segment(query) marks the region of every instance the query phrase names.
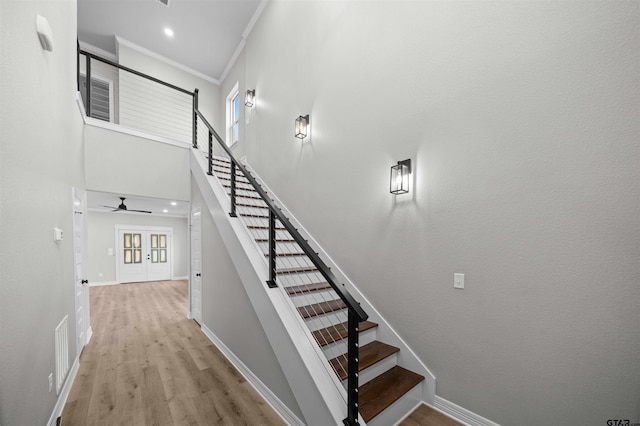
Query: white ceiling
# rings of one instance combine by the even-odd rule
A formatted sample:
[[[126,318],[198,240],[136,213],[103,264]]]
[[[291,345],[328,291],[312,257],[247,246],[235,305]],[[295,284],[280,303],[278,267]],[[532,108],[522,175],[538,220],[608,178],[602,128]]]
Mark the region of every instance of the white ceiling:
[[[243,33],[252,21],[262,0],[169,0],[168,7],[156,0],[78,0],[78,36],[81,41],[115,54],[115,35],[217,80],[221,78],[242,40]],[[175,31],[172,39],[164,35],[165,26]]]
[[[91,211],[110,212],[116,215],[125,215],[129,214],[150,215],[146,213],[139,213],[121,210],[113,212],[114,208],[118,207],[121,202],[120,197],[125,197],[125,204],[128,210],[144,210],[151,211],[153,215],[180,217],[187,217],[189,209],[189,202],[185,201],[171,200],[147,197],[131,196],[124,194],[119,194],[91,191],[87,191],[87,209]],[[177,204],[172,206],[172,202]]]

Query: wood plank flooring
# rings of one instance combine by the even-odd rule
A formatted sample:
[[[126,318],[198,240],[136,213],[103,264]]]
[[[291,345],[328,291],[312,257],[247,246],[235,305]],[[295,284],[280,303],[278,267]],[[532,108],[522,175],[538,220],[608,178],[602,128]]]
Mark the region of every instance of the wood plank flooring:
[[[410,415],[403,421],[401,422],[399,426],[461,426],[461,424],[442,413],[424,404],[422,404]]]
[[[63,426],[119,425],[284,425],[283,421],[202,332],[195,322],[187,319],[187,281],[164,281],[97,287],[90,288],[92,337],[81,356],[79,369],[62,414]]]

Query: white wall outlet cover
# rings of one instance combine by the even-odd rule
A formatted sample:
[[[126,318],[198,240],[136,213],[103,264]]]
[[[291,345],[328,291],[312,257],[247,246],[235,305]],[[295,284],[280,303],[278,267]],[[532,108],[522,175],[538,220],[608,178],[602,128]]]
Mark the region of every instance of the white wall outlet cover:
[[[55,227],[54,228],[54,241],[57,242],[62,241],[63,239],[63,230],[59,228]]]
[[[108,256],[112,256],[114,255],[114,251],[113,248],[108,248],[107,253]]]
[[[459,289],[464,289],[464,274],[456,273],[454,273],[454,288]]]
[[[42,48],[47,51],[53,51],[53,36],[51,27],[47,19],[40,15],[36,15],[36,28],[37,32]]]

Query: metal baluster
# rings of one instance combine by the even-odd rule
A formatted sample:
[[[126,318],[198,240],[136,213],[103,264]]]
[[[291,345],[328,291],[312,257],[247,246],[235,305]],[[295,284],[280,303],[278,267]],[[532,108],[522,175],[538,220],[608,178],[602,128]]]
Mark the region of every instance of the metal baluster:
[[[269,279],[267,282],[268,287],[273,288],[277,287],[276,278],[276,217],[272,207],[269,210],[269,237],[268,235],[269,243]]]
[[[213,175],[213,135],[211,131],[209,129],[208,136],[208,175]]]
[[[91,118],[91,59],[89,55],[86,55],[86,115]]]
[[[347,391],[348,395],[347,408],[347,418],[342,421],[347,426],[355,426],[359,425],[358,416],[358,380],[359,346],[359,321],[357,316],[349,308],[348,319],[348,380]]]
[[[232,217],[237,217],[236,210],[236,165],[234,160],[230,157],[231,163],[231,212],[228,214]]]
[[[198,148],[197,135],[197,127],[198,95],[199,89],[196,88],[194,91],[193,98],[193,127],[192,134],[193,144],[193,148]],[[211,132],[210,134],[210,139],[211,137]]]

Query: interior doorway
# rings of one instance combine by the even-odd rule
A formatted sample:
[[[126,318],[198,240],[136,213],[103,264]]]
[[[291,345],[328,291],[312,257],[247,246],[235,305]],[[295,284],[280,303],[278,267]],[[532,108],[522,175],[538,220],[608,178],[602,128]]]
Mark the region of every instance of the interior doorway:
[[[116,225],[116,280],[120,283],[171,280],[173,267],[173,228]]]

